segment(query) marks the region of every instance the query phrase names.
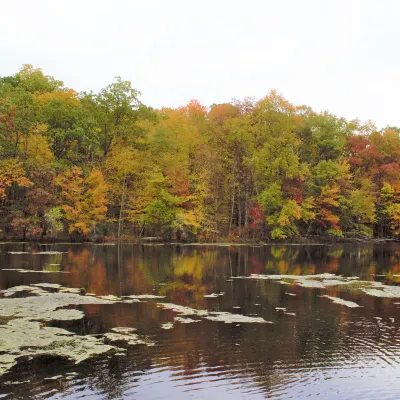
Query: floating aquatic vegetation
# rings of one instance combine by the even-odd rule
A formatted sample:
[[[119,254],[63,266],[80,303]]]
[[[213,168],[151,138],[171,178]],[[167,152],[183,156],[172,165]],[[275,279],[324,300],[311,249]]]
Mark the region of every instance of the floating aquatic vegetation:
[[[178,322],[186,324],[191,323],[200,322],[200,320],[196,320],[189,318],[175,317],[174,320],[176,322]]]
[[[206,310],[198,310],[187,307],[174,304],[170,303],[159,303],[160,307],[171,310],[177,312],[179,316],[199,316],[212,321],[230,323],[271,323],[273,322],[266,321],[260,317],[252,317],[239,314],[234,314],[227,312],[210,312]]]
[[[396,298],[400,297],[400,287],[398,286],[391,286],[380,284],[382,285],[375,285],[374,284],[375,288],[361,288],[362,291],[367,294],[373,296],[377,297],[392,298]]]
[[[63,378],[63,376],[61,375],[56,375],[56,376],[43,378],[46,380],[55,380]]]
[[[119,297],[114,295],[104,295],[103,296],[99,296],[97,297],[104,300],[117,301],[123,300]]]
[[[65,287],[61,287],[59,291],[61,293],[66,293],[79,294],[81,293],[81,289],[77,288],[71,288]]]
[[[245,279],[272,280],[284,284],[289,282],[295,285],[307,288],[318,288],[322,289],[336,287],[342,290],[344,289],[354,291],[362,292],[370,296],[390,298],[400,298],[400,286],[392,286],[386,285],[381,282],[371,281],[360,281],[358,277],[347,277],[339,276],[334,274],[324,273],[325,274],[306,275],[302,276],[290,275],[258,275],[254,274],[247,277],[233,277],[237,279]],[[295,296],[295,294],[286,292],[287,295]]]
[[[361,306],[354,302],[345,300],[337,297],[327,296],[329,295],[324,295],[320,297],[322,297],[330,299],[333,303],[346,306],[352,308],[356,308],[361,307]]]
[[[139,295],[134,295],[124,296],[133,299],[162,299],[166,297],[167,296],[161,296],[149,294],[143,294]]]
[[[124,333],[120,333],[108,332],[110,333],[106,333],[102,336],[105,338],[106,343],[109,342],[113,343],[118,342],[123,342],[130,346],[135,345],[143,344],[144,345],[153,345],[153,343],[142,339],[138,334],[129,332]]]
[[[67,254],[67,252],[51,251],[32,252],[20,251],[11,251],[7,253],[13,255],[29,254],[36,255],[48,254],[50,255],[61,254]]]
[[[299,276],[293,275],[269,275],[251,274],[250,276],[244,277],[243,276],[239,277],[233,277],[231,278],[240,279],[244,279],[242,278],[250,279],[254,279],[275,280],[279,280],[277,281],[284,279],[293,280],[314,279],[326,279],[337,278],[337,275],[332,274],[328,273],[322,273],[324,274],[306,275]]]
[[[104,353],[117,348],[102,343],[103,341],[90,336],[79,336],[63,329],[52,327],[44,327],[38,322],[31,321],[26,318],[19,318],[10,321],[7,325],[0,326],[0,347],[3,353],[0,356],[0,375],[2,375],[11,369],[18,361],[22,357],[34,356],[35,357],[44,355],[48,356],[63,357],[77,363],[81,362],[96,355]]]
[[[32,381],[30,380],[26,380],[24,381],[7,381],[3,383],[3,384],[7,386],[8,385],[18,385],[26,383],[30,383]],[[1,394],[0,397],[1,398],[2,398]]]
[[[272,322],[264,320],[263,318],[259,317],[252,317],[239,314],[233,314],[226,312],[210,312],[211,315],[204,317],[207,319],[212,321],[228,323],[261,323],[272,324]]]
[[[204,295],[204,298],[215,298],[225,295],[225,293],[223,292],[219,293],[213,293],[206,295]]]
[[[129,334],[129,333],[137,331],[135,328],[129,327],[115,327],[111,329],[111,330],[118,333]]]
[[[36,270],[18,269],[2,269],[2,271],[15,271],[21,273],[46,273],[44,274],[57,273],[66,274],[71,273],[67,271],[51,270]]]
[[[43,255],[45,254],[50,255],[63,254],[67,254],[68,252],[52,251],[42,251],[40,252],[33,253],[31,254],[39,255]]]
[[[318,281],[310,279],[306,279],[304,280],[298,281],[298,285],[307,288],[324,288],[325,286],[323,282]]]
[[[38,287],[28,286],[20,285],[22,286],[16,286],[8,289],[2,290],[0,292],[5,298],[8,297],[12,297],[15,295],[19,295],[22,293],[27,293],[35,295],[44,295],[49,293],[43,290]]]
[[[144,344],[150,346],[155,344],[139,337],[134,328],[128,327],[120,327],[112,328],[112,332],[97,336],[81,336],[63,329],[44,325],[47,321],[69,321],[82,319],[84,315],[83,311],[64,307],[89,304],[98,304],[102,305],[113,304],[117,301],[72,293],[60,292],[80,290],[72,288],[63,288],[60,284],[40,283],[28,286],[18,286],[0,291],[3,296],[0,300],[0,320],[4,320],[5,324],[0,325],[0,375],[7,372],[23,358],[30,357],[47,356],[62,357],[78,363],[91,357],[111,351],[121,354],[125,350],[106,343],[123,342],[129,345]],[[11,296],[26,293],[33,294],[36,296],[9,298]]]
[[[52,293],[41,290],[38,296],[29,297],[7,298],[0,299],[0,316],[11,316],[21,318],[27,318],[33,320],[62,320],[81,319],[84,315],[82,311],[71,309],[62,309],[65,307],[73,305],[96,304],[113,304],[115,301],[100,299],[96,297],[86,296],[70,293]],[[38,286],[33,287],[37,288]]]
[[[46,288],[52,288],[57,289],[62,288],[62,285],[58,284],[48,283],[41,283],[37,284],[32,284],[31,286]]]
[[[206,310],[198,310],[191,308],[171,303],[158,303],[159,307],[160,307],[171,310],[178,313],[178,315],[183,316],[191,316],[195,315],[200,316],[204,316],[208,315],[208,311]]]

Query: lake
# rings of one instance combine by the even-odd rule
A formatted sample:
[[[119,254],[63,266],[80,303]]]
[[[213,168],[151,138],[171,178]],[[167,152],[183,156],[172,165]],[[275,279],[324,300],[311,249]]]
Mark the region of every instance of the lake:
[[[0,247],[0,372],[0,398],[13,399],[204,399],[301,399],[310,398],[333,399],[400,399],[400,285],[400,248],[398,244],[295,245],[251,246],[227,245],[127,245],[57,244],[51,245],[2,243]]]

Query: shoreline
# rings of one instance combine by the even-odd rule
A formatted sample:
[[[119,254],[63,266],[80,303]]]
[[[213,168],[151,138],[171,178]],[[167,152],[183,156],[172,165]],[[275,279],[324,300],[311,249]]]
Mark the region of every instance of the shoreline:
[[[88,240],[76,241],[58,239],[48,240],[50,241],[33,239],[31,240],[14,239],[0,241],[1,245],[10,244],[26,244],[49,245],[64,244],[76,245],[85,244],[110,246],[119,245],[132,245],[155,246],[167,245],[186,246],[244,246],[257,247],[279,245],[287,245],[291,246],[302,245],[320,245],[347,244],[355,243],[362,244],[373,244],[400,243],[400,239],[392,238],[346,238],[334,239],[321,236],[322,237],[312,239],[308,238],[298,238],[288,241],[245,241],[229,242],[222,239],[214,242],[196,242],[174,241],[152,240],[145,240],[146,238],[139,240],[135,239],[126,241],[92,241]]]

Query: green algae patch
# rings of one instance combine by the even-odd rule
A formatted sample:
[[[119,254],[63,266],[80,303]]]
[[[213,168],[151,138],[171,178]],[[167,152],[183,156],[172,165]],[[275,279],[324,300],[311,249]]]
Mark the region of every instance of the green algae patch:
[[[32,320],[40,320],[44,321],[59,320],[74,320],[83,318],[83,312],[75,309],[64,309],[62,308],[75,305],[96,304],[113,304],[114,302],[89,296],[82,296],[77,294],[65,293],[54,293],[43,291],[36,292],[38,296],[31,297],[11,298],[3,298],[0,302],[1,306],[0,311],[0,316],[13,316],[19,318],[28,318]]]
[[[173,328],[174,326],[174,324],[170,322],[163,324],[161,326],[162,329],[168,330]]]
[[[196,316],[194,315],[201,316],[206,316],[209,314],[207,310],[199,310],[188,307],[175,304],[171,303],[158,303],[159,307],[173,311],[177,313],[181,316]]]
[[[54,255],[63,254],[67,254],[68,252],[52,251],[43,251],[39,252],[32,253],[32,254],[37,255]]]
[[[345,306],[351,308],[357,308],[361,307],[361,306],[354,302],[345,300],[337,297],[327,296],[329,295],[323,295],[325,296],[320,296],[326,298],[327,298],[336,304]]]
[[[204,298],[217,298],[226,294],[223,292],[219,293],[213,293],[206,295],[204,295]]]
[[[65,288],[58,284],[42,283],[27,286],[17,286],[1,291],[0,306],[0,376],[8,372],[21,361],[31,358],[43,356],[50,357],[60,357],[78,363],[96,356],[110,352],[117,354],[124,354],[125,350],[115,345],[114,343],[124,343],[131,346],[142,344],[150,346],[155,344],[142,338],[136,333],[134,328],[126,327],[113,327],[111,332],[94,336],[90,335],[82,336],[61,328],[46,325],[54,321],[79,321],[85,316],[82,311],[68,307],[93,304],[105,305],[117,303],[115,296],[110,296],[106,299],[92,296],[87,296],[75,293],[81,289]]]
[[[232,278],[239,279],[270,280],[283,284],[290,284],[307,288],[315,288],[322,289],[333,288],[357,293],[361,293],[376,297],[391,298],[400,298],[400,286],[392,286],[381,283],[383,282],[369,281],[360,281],[358,277],[345,277],[332,274],[326,273],[324,274],[306,275],[302,276],[290,275],[263,275],[253,274],[247,277],[241,276]],[[286,292],[286,294],[294,296],[294,294]]]
[[[50,274],[54,273],[63,274],[67,274],[71,273],[69,271],[51,270],[37,270],[19,269],[2,269],[2,271],[13,271],[21,273],[39,273]]]
[[[31,286],[39,287],[43,288],[47,288],[58,289],[62,288],[62,285],[58,284],[48,283],[40,283],[38,284],[32,284]]]
[[[180,321],[176,319],[180,317],[195,316],[202,317],[208,320],[217,322],[232,323],[264,323],[271,324],[273,322],[267,321],[260,317],[255,317],[247,316],[240,314],[234,314],[227,312],[210,312],[206,310],[198,310],[188,307],[178,305],[170,303],[159,303],[159,307],[166,309],[171,310],[178,313],[178,317],[175,317],[175,321],[182,322],[182,318]],[[194,322],[194,319],[189,322]]]
[[[107,345],[102,340],[87,336],[79,336],[60,328],[50,327],[43,327],[41,323],[30,320],[26,318],[19,318],[8,322],[8,324],[0,326],[0,348],[3,354],[0,354],[0,376],[7,372],[22,358],[31,357],[46,356],[63,357],[78,364],[79,363],[94,356],[108,352],[117,348]]]
[[[221,322],[228,324],[233,323],[255,323],[268,324],[272,324],[272,321],[267,321],[260,317],[255,317],[238,314],[232,314],[228,312],[211,312],[210,315],[205,317],[207,319],[212,321]]]
[[[390,298],[399,298],[400,296],[400,287],[398,286],[390,286],[381,284],[379,285],[375,285],[375,287],[373,288],[362,288],[361,290],[368,295],[377,297]]]
[[[134,295],[124,296],[124,297],[132,299],[136,299],[140,300],[145,299],[161,299],[165,298],[165,296],[161,296],[150,294],[142,294],[140,295]]]
[[[99,296],[97,297],[104,300],[115,301],[119,301],[123,300],[119,297],[114,295],[105,295],[103,296]]]
[[[185,324],[200,322],[200,320],[195,320],[191,318],[187,318],[179,317],[180,316],[174,318],[175,323],[176,322],[179,322]]]
[[[110,343],[125,344],[129,346],[140,345],[145,345],[150,346],[154,345],[154,343],[149,341],[142,338],[137,334],[129,332],[124,333],[120,333],[110,332],[103,335],[104,338],[106,343]]]

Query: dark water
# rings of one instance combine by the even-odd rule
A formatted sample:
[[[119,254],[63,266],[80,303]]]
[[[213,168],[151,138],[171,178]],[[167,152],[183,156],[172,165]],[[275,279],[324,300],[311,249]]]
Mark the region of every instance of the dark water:
[[[333,289],[313,289],[283,285],[276,282],[229,278],[254,274],[286,274],[301,275],[327,272],[347,276],[356,276],[363,280],[380,280],[388,284],[400,284],[400,245],[292,246],[269,246],[257,247],[235,246],[138,246],[56,245],[2,244],[0,248],[0,268],[40,270],[56,263],[69,274],[20,273],[16,271],[0,271],[0,289],[43,282],[57,283],[70,287],[83,287],[89,292],[114,295],[149,294],[165,295],[167,302],[195,308],[260,316],[275,324],[229,324],[204,320],[191,324],[175,323],[172,330],[161,329],[161,325],[174,320],[175,312],[157,307],[158,300],[149,300],[143,303],[83,306],[85,320],[62,327],[81,334],[103,333],[116,326],[133,327],[156,343],[154,347],[136,346],[129,349],[126,357],[104,355],[77,365],[63,360],[25,361],[0,380],[0,398],[61,399],[207,399],[297,399],[310,398],[333,399],[400,399],[400,299],[379,298],[363,294],[339,293]],[[349,308],[318,297],[323,293],[358,302],[361,308]],[[52,255],[7,254],[11,251],[38,251],[57,250],[67,253]],[[78,373],[71,379],[46,380],[55,375],[66,376],[67,372]],[[205,294],[221,292],[226,294],[216,298],[204,298]],[[277,312],[274,307],[285,307],[293,316]]]

